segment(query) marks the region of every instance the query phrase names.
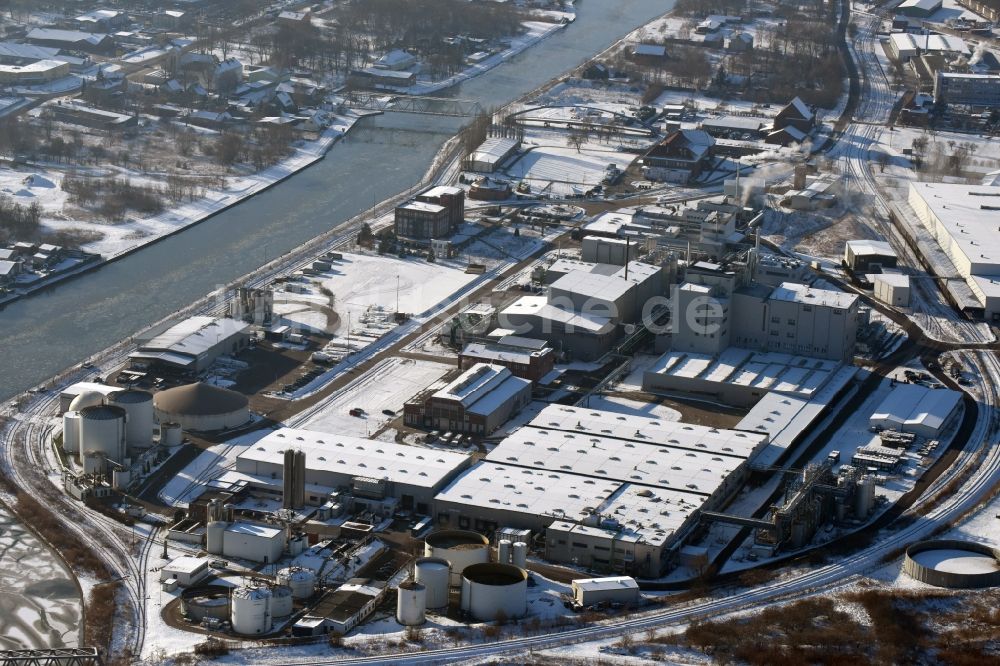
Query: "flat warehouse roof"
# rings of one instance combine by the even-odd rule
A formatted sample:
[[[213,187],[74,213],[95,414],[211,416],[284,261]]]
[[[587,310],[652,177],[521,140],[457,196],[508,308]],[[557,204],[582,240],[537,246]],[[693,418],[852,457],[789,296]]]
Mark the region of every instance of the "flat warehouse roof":
[[[268,434],[237,457],[237,471],[254,473],[256,462],[282,466],[284,450],[291,448],[305,451],[307,470],[384,479],[413,486],[432,488],[466,463],[468,456],[464,454],[393,443],[291,428],[284,428]]]
[[[247,535],[270,539],[276,538],[282,535],[283,530],[276,528],[257,524],[241,522],[237,522],[230,525],[225,531],[230,533]]]
[[[238,334],[249,332],[250,324],[232,319],[203,316],[195,316],[176,324],[139,347],[140,352],[159,351],[171,352],[188,356],[196,356],[207,351],[220,342]]]
[[[910,426],[924,426],[936,429],[940,428],[957,407],[961,400],[961,393],[947,389],[932,389],[920,385],[900,383],[896,385],[871,416],[871,420],[897,422],[901,427]]]
[[[889,243],[885,241],[879,241],[862,239],[860,240],[850,240],[846,242],[846,246],[848,246],[855,255],[864,256],[872,255],[879,256],[887,256],[896,257],[897,253],[894,251]]]
[[[910,182],[910,193],[920,198],[950,238],[973,263],[1000,263],[1000,234],[996,233],[1000,225],[1000,187],[991,186],[917,182]]]
[[[634,286],[633,282],[625,280],[621,277],[604,275],[582,270],[573,270],[558,279],[551,286],[551,290],[560,290],[576,294],[586,295],[592,298],[605,300],[614,302],[626,295]]]
[[[831,290],[814,288],[798,283],[784,282],[773,291],[767,300],[774,301],[784,301],[838,308],[847,309],[857,302],[859,297],[855,294]]]

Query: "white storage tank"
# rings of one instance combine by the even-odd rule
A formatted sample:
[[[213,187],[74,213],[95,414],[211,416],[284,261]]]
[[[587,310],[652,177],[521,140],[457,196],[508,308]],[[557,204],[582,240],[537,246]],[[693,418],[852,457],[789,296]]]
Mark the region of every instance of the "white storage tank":
[[[300,555],[308,546],[308,536],[304,534],[297,534],[289,539],[288,546],[289,554],[292,556]]]
[[[426,621],[426,599],[427,589],[423,584],[409,580],[399,585],[397,592],[397,609],[396,618],[398,623],[405,626],[420,626]]]
[[[444,608],[448,605],[449,597],[449,562],[442,558],[424,557],[416,560],[414,567],[414,575],[415,581],[425,586],[426,590],[426,607],[432,609]]]
[[[512,544],[510,540],[506,539],[501,539],[498,544],[498,549],[497,562],[504,564],[509,564],[511,559],[511,548]]]
[[[74,454],[78,454],[79,450],[79,428],[80,416],[78,411],[69,411],[64,413],[63,418],[63,448],[66,453]]]
[[[246,585],[233,589],[231,600],[231,622],[233,631],[240,634],[249,635],[265,634],[271,630],[271,614],[270,610],[271,592],[267,586],[254,583]]]
[[[491,622],[500,619],[512,619],[524,616],[527,610],[527,573],[524,569],[507,564],[491,563],[481,563],[468,566],[462,574],[461,609],[480,622]]]
[[[225,531],[228,527],[228,523],[224,521],[215,520],[208,522],[206,529],[206,552],[218,555],[223,553]]]
[[[490,559],[490,547],[489,540],[484,536],[476,532],[460,530],[441,530],[428,535],[425,541],[425,557],[431,557],[442,558],[448,561],[450,566],[450,585],[458,587],[462,581],[462,573],[467,566],[482,563],[488,563]]]
[[[279,584],[289,587],[295,599],[308,599],[315,593],[316,575],[313,571],[300,567],[289,567],[277,571],[276,579]]]
[[[183,432],[180,424],[173,422],[160,423],[160,445],[167,447],[173,447],[181,445],[183,441]]]
[[[129,448],[144,449],[151,447],[154,427],[153,396],[150,392],[134,389],[111,392],[106,399],[106,404],[123,408],[127,412],[126,435],[126,443]]]
[[[126,412],[119,407],[102,405],[84,407],[80,412],[80,431],[79,448],[81,456],[85,456],[89,454],[100,454],[113,461],[121,463],[125,457],[125,446]]]
[[[517,567],[526,568],[528,548],[526,542],[515,542],[512,547],[512,557],[510,563]]]
[[[874,503],[875,487],[875,480],[870,474],[862,476],[857,485],[855,497],[855,516],[858,518],[866,518],[871,512]]]
[[[280,617],[286,617],[292,614],[293,610],[293,596],[291,588],[285,585],[278,585],[271,586],[271,607],[270,605],[271,616],[275,618]]]

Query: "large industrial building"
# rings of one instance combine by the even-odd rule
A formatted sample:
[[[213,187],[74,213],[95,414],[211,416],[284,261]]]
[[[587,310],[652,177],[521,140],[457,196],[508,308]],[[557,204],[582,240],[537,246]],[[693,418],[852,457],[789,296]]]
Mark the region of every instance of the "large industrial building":
[[[429,427],[481,435],[487,435],[493,432],[531,401],[532,380],[516,376],[506,367],[484,363],[476,363],[458,377],[442,386],[434,385],[403,405],[406,424],[421,427]]]
[[[838,361],[770,352],[760,352],[743,348],[731,347],[716,355],[677,351],[669,351],[659,358],[643,375],[643,390],[650,392],[681,392],[736,406],[749,406],[755,404],[770,391],[807,399],[818,393],[842,366]]]
[[[483,461],[465,471],[436,496],[435,514],[438,525],[487,530],[507,525],[546,532],[546,558],[598,569],[651,577],[661,576],[696,521],[695,516],[701,508],[722,508],[739,488],[749,468],[748,461],[767,446],[768,435],[687,424],[555,404],[546,408],[530,423],[502,441]]]
[[[491,137],[485,140],[469,157],[466,162],[466,168],[472,171],[484,173],[491,173],[495,171],[509,158],[516,153],[520,146],[520,142],[515,138]]]
[[[982,307],[985,318],[990,321],[1000,321],[1000,236],[996,233],[1000,225],[1000,187],[920,182],[910,182],[908,203],[951,261]]]
[[[139,346],[129,357],[132,367],[153,370],[160,370],[192,376],[204,371],[222,354],[237,354],[248,346],[250,337],[250,324],[233,319],[196,316],[175,325]]]
[[[935,78],[933,95],[936,103],[947,105],[958,105],[990,109],[1000,108],[1000,75],[937,71]]]
[[[850,361],[853,357],[859,324],[859,297],[854,294],[810,287],[799,283],[785,282],[773,288],[749,279],[746,275],[717,264],[699,262],[688,268],[685,281],[676,291],[672,347],[674,351],[718,354],[730,346],[734,346],[841,361]]]
[[[485,363],[506,368],[516,376],[536,383],[554,369],[556,352],[544,341],[516,336],[504,336],[496,342],[473,342],[466,345],[459,354],[459,366],[466,371],[477,363]]]
[[[425,191],[412,200],[395,208],[395,231],[398,236],[409,239],[420,240],[439,239],[447,236],[463,223],[465,192],[461,188],[446,186],[438,186]]]
[[[358,497],[380,501],[393,497],[402,509],[429,514],[433,497],[455,473],[469,465],[469,456],[462,454],[299,429],[283,428],[267,435],[237,457],[236,471],[254,478],[259,482],[273,485],[275,492],[281,492],[285,450],[290,448],[302,450],[306,456],[305,483],[314,486],[306,491],[315,493],[315,486],[328,490],[348,489]]]

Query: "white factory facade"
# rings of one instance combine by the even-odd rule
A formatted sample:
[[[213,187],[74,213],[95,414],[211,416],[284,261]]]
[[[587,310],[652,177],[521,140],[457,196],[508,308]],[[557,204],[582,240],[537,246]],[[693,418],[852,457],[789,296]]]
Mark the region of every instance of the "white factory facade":
[[[1000,187],[937,183],[910,182],[908,202],[920,220],[947,255],[982,307],[986,321],[1000,321],[1000,197]]]

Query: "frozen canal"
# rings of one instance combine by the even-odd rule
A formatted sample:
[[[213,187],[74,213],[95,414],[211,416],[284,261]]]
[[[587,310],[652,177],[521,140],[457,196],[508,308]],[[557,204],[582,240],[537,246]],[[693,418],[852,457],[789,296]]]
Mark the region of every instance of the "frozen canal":
[[[78,590],[70,575],[34,535],[12,519],[8,513],[0,508],[0,561],[4,562],[0,570],[0,649],[77,646],[81,626],[81,601]]]

